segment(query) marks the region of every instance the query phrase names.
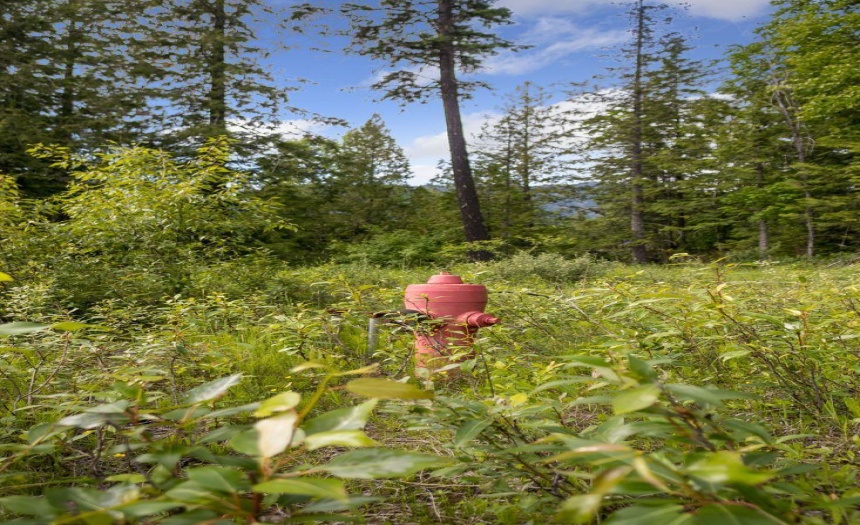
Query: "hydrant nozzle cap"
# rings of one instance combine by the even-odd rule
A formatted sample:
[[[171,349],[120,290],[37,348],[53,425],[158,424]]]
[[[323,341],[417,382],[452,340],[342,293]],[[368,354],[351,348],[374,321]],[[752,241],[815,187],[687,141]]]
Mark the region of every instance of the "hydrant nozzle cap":
[[[463,284],[462,280],[459,276],[450,274],[449,272],[443,271],[437,275],[431,276],[428,280],[428,284]]]

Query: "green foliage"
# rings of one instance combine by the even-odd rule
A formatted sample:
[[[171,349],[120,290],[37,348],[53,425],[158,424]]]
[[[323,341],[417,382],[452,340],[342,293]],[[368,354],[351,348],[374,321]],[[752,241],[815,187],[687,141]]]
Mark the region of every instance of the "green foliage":
[[[551,283],[559,285],[574,283],[585,278],[598,276],[606,264],[590,256],[585,255],[572,259],[567,259],[560,255],[553,253],[543,253],[535,255],[528,252],[519,252],[509,258],[495,262],[486,264],[489,274],[513,283],[530,282],[536,278]]]
[[[285,391],[260,402],[220,404],[220,400],[243,379],[240,373],[209,381],[184,392],[164,390],[175,370],[151,368],[145,370],[109,366],[113,376],[105,380],[76,378],[99,404],[93,405],[75,393],[53,408],[68,415],[57,420],[35,424],[16,439],[7,430],[0,467],[0,491],[7,493],[47,486],[41,495],[16,495],[0,497],[0,507],[7,513],[33,517],[12,522],[99,523],[160,523],[197,522],[222,516],[255,521],[277,515],[314,520],[334,519],[337,512],[367,503],[369,499],[349,495],[343,480],[325,477],[325,472],[341,479],[368,479],[404,476],[445,463],[437,456],[380,448],[369,448],[336,456],[316,454],[316,460],[294,460],[315,450],[379,446],[362,431],[376,403],[374,399],[350,409],[339,409],[309,417],[331,382],[339,378],[368,372],[373,368],[342,372],[328,370],[308,399],[293,391]],[[346,389],[371,398],[402,399],[429,398],[432,394],[404,384],[372,379],[358,379],[346,383]],[[47,390],[62,391],[75,377],[57,373],[70,365],[65,358],[72,338],[65,337],[66,348],[45,382],[30,382],[27,403],[31,408],[33,396],[46,397]],[[42,325],[0,325],[0,335],[13,336],[27,348],[23,335],[49,330],[82,330],[87,326]],[[64,465],[59,474],[67,477],[61,486],[51,487],[54,472],[34,469],[45,462]],[[4,420],[18,428],[26,422],[16,406],[5,406]],[[10,356],[28,349],[3,348],[0,355],[7,364]],[[15,379],[18,372],[6,365],[3,377]],[[77,338],[74,345],[87,339]]]
[[[186,523],[209,519],[275,521],[310,519],[404,521],[486,522],[677,523],[852,523],[860,517],[857,483],[857,380],[858,286],[853,266],[703,264],[677,257],[676,267],[630,267],[522,254],[511,260],[454,269],[474,283],[486,275],[492,294],[488,310],[504,322],[479,331],[476,351],[449,366],[460,371],[455,379],[432,378],[436,392],[407,381],[412,340],[409,322],[383,323],[372,355],[367,344],[368,313],[399,309],[403,285],[426,280],[426,274],[358,265],[279,270],[263,286],[219,295],[215,280],[204,296],[168,298],[155,307],[106,302],[91,310],[88,321],[57,315],[0,325],[0,419],[0,503],[7,519],[108,521]],[[15,292],[15,318],[27,313],[25,292],[40,304],[36,286],[5,279],[6,297]],[[549,271],[567,263],[586,272],[567,279]],[[506,263],[513,273],[501,279]]]
[[[91,163],[76,158],[63,148],[41,147],[33,151],[39,156],[52,159],[56,168],[73,171],[74,180],[68,192],[58,199],[60,209],[68,220],[48,225],[39,241],[61,247],[47,255],[33,253],[51,266],[59,296],[75,307],[86,307],[104,299],[127,299],[133,301],[154,301],[165,295],[182,292],[194,286],[191,275],[210,264],[224,266],[229,259],[255,253],[256,240],[268,231],[290,227],[279,218],[277,205],[253,195],[249,190],[249,173],[229,168],[230,148],[227,139],[213,139],[190,159],[178,160],[161,151],[139,147],[102,153]]]

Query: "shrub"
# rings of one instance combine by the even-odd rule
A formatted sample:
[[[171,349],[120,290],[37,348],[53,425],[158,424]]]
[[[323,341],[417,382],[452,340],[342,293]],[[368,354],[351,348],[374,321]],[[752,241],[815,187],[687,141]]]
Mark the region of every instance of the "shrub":
[[[606,263],[601,262],[589,255],[583,255],[573,259],[567,259],[556,253],[544,253],[536,255],[526,252],[520,252],[507,259],[491,263],[487,267],[490,274],[508,281],[530,281],[534,279],[538,279],[555,284],[573,283],[588,277],[594,277],[600,274]]]

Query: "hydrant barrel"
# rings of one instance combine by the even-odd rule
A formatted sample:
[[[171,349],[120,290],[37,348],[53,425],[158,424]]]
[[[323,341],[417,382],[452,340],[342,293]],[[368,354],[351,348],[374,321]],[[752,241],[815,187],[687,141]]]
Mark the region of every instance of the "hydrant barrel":
[[[490,326],[499,322],[498,318],[484,312],[488,299],[488,293],[486,287],[482,285],[464,283],[460,277],[446,272],[431,277],[426,284],[411,284],[405,290],[404,305],[409,310],[416,310],[428,316],[435,324],[429,325],[432,329],[416,331],[416,360],[418,366],[429,367],[439,367],[446,364],[439,358],[436,363],[430,363],[435,359],[449,355],[455,347],[470,347],[478,328]]]

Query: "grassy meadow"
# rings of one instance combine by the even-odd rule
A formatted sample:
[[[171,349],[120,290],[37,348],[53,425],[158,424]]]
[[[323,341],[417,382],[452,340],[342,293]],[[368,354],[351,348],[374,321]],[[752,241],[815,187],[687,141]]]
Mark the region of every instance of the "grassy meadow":
[[[411,355],[414,324],[396,319],[380,325],[378,344],[368,349],[368,324],[372,313],[400,310],[406,284],[425,282],[438,268],[383,269],[364,264],[293,268],[270,264],[234,264],[198,272],[195,292],[142,303],[132,297],[107,299],[77,311],[64,311],[50,283],[1,274],[7,321],[0,329],[0,520],[11,523],[268,523],[323,522],[486,524],[504,523],[703,524],[860,523],[860,283],[854,262],[704,263],[683,257],[668,265],[634,267],[587,258],[521,255],[502,261],[445,268],[490,289],[488,310],[503,321],[480,331],[474,353],[459,349],[442,374],[414,368]]]

